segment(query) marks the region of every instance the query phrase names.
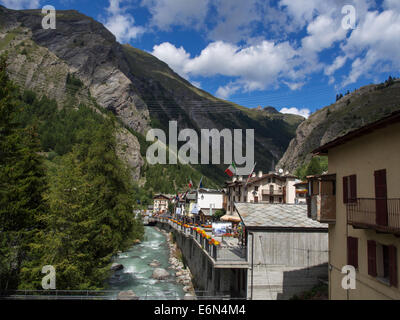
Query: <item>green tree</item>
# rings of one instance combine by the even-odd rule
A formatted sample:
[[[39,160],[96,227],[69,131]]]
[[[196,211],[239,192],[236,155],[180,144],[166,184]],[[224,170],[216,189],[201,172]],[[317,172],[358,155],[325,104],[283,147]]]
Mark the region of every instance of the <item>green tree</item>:
[[[308,166],[307,167],[306,174],[307,176],[312,175],[322,174],[322,170],[319,159],[317,157],[313,157],[310,162]]]
[[[0,267],[0,290],[15,289],[18,285],[20,269],[25,260],[29,259],[29,246],[40,223],[36,219],[38,215],[46,211],[46,205],[42,195],[46,189],[45,171],[43,164],[43,158],[39,155],[40,145],[37,132],[34,127],[22,128],[16,120],[19,109],[17,105],[17,89],[8,78],[6,70],[6,57],[2,56],[0,60]]]

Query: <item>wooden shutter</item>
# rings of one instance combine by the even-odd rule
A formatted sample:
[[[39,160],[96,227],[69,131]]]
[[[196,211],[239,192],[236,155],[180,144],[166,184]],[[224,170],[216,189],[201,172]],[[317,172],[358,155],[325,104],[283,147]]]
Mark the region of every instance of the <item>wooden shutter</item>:
[[[375,195],[376,201],[375,199],[376,213],[376,224],[384,226],[388,226],[388,222],[387,199],[387,195],[386,174],[386,169],[380,170],[374,172],[375,180]]]
[[[390,285],[393,286],[397,287],[398,285],[398,279],[397,272],[398,274],[397,265],[397,250],[395,246],[391,245],[390,247],[389,245],[389,275]]]
[[[343,177],[343,203],[348,203],[348,177]]]
[[[356,268],[358,268],[358,238],[348,237],[347,242],[348,261],[348,265],[351,265],[355,267]]]
[[[368,252],[368,274],[374,277],[378,276],[377,275],[376,254],[376,242],[372,240],[368,240],[367,242]]]
[[[357,184],[356,175],[353,175],[349,177],[350,185],[350,197],[349,202],[356,202],[357,196]]]

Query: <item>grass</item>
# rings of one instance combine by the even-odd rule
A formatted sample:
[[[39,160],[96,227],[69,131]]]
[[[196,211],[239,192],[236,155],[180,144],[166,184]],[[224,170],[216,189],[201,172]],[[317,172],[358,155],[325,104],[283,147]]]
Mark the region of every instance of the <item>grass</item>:
[[[10,32],[6,34],[5,39],[4,37],[1,41],[0,39],[0,51],[1,51],[7,48],[10,43],[14,40],[17,34],[13,32]]]

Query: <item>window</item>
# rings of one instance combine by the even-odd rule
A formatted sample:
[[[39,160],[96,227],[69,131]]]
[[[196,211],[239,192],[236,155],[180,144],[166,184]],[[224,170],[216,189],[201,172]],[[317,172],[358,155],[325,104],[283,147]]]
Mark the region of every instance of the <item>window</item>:
[[[386,245],[378,243],[372,240],[368,240],[368,274],[374,277],[378,277],[385,282],[390,285],[396,287],[398,286],[397,254],[397,248],[392,245]]]
[[[258,192],[259,188],[259,186],[255,186],[255,191]]]
[[[348,265],[351,265],[354,266],[357,270],[358,266],[358,239],[353,237],[348,237],[347,240],[347,251],[348,257],[347,261]]]
[[[356,202],[357,196],[357,182],[356,175],[353,175],[349,176],[343,177],[343,203],[351,203]]]

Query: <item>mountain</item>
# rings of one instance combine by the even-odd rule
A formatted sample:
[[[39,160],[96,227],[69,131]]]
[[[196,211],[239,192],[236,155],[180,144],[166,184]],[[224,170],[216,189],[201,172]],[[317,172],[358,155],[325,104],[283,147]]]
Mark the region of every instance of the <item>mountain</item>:
[[[278,163],[278,167],[294,172],[298,168],[308,163],[312,157],[311,152],[320,146],[345,134],[377,120],[395,111],[400,109],[400,81],[388,79],[385,83],[369,85],[363,87],[348,94],[341,98],[335,103],[325,107],[312,114],[307,120],[300,124],[297,129],[295,138],[291,141],[287,150],[282,158]]]
[[[257,169],[267,171],[280,159],[294,135],[297,126],[305,119],[299,116],[282,114],[270,107],[260,110],[250,109],[218,98],[192,85],[173,71],[169,66],[148,53],[128,45],[120,45],[113,35],[100,23],[74,10],[57,11],[56,30],[44,30],[41,23],[43,16],[39,10],[10,10],[0,6],[0,52],[8,52],[8,71],[11,78],[22,87],[56,100],[60,106],[85,104],[108,117],[110,112],[116,116],[122,127],[116,135],[121,152],[131,169],[134,180],[142,179],[142,186],[146,181],[146,176],[153,169],[146,164],[144,157],[147,145],[144,137],[149,128],[160,128],[168,132],[168,120],[178,120],[178,129],[192,128],[199,132],[200,129],[255,129],[255,150]],[[223,182],[225,165],[193,165],[192,169],[197,176],[204,174],[217,183]]]

